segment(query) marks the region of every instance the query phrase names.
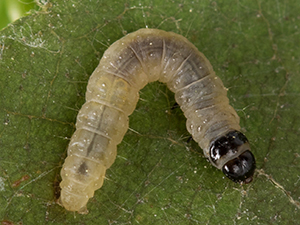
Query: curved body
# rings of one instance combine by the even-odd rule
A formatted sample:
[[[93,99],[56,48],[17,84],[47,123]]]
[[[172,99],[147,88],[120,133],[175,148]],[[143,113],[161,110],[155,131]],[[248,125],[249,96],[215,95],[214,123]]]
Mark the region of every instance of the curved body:
[[[62,181],[60,185],[62,189],[60,202],[67,210],[76,211],[83,213],[87,212],[86,205],[89,198],[93,197],[94,191],[102,186],[106,170],[111,166],[115,159],[117,146],[122,140],[128,128],[128,117],[135,109],[139,96],[139,92],[147,83],[157,81],[165,83],[171,91],[175,92],[175,99],[182,109],[187,120],[186,125],[193,138],[203,150],[205,155],[216,168],[224,170],[224,165],[250,149],[247,139],[241,138],[243,143],[238,142],[234,150],[224,152],[223,146],[216,143],[225,136],[232,139],[228,134],[233,132],[240,133],[239,118],[234,109],[230,106],[227,96],[227,91],[222,82],[215,74],[209,61],[197,48],[181,35],[156,29],[141,29],[127,35],[114,43],[106,50],[98,66],[89,79],[86,95],[86,102],[79,111],[76,124],[76,130],[71,139],[68,149],[68,155],[61,171]],[[251,178],[255,167],[255,161],[253,157],[253,162]],[[234,140],[237,135],[233,133]],[[249,173],[245,179],[250,177]]]

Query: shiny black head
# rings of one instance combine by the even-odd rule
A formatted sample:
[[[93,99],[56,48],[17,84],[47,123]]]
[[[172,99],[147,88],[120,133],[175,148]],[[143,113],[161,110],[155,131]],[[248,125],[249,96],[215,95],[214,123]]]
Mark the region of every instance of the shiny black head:
[[[214,141],[210,148],[210,158],[211,162],[215,164],[218,168],[222,168],[223,173],[230,179],[235,182],[244,183],[251,183],[252,179],[256,166],[254,157],[250,150],[250,146],[247,139],[244,134],[238,131],[232,131]]]
[[[223,166],[222,170],[223,172],[227,177],[235,182],[244,183],[246,184],[251,182],[253,178],[253,176],[256,166],[255,159],[251,151],[247,150],[237,157],[229,161]]]

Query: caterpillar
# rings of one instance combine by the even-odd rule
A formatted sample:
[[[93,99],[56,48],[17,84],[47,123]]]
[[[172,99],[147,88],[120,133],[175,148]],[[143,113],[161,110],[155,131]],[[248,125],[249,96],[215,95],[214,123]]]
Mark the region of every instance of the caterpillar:
[[[68,148],[68,154],[61,171],[62,182],[60,183],[61,191],[59,203],[70,211],[76,211],[80,213],[87,213],[87,202],[103,184],[105,173],[115,160],[117,152],[117,146],[122,140],[129,126],[128,116],[134,111],[139,97],[139,92],[147,83],[157,81],[165,83],[170,90],[175,93],[175,99],[187,119],[186,126],[188,131],[203,150],[204,154],[215,167],[223,171],[226,176],[235,182],[248,183],[252,181],[255,168],[255,158],[251,152],[249,143],[245,135],[240,132],[239,118],[234,109],[230,106],[227,96],[227,91],[219,77],[216,76],[208,59],[191,43],[184,37],[177,34],[156,29],[150,29],[146,28],[130,33],[114,43],[106,50],[98,66],[89,78],[86,94],[86,101],[77,115],[76,130],[71,138]]]

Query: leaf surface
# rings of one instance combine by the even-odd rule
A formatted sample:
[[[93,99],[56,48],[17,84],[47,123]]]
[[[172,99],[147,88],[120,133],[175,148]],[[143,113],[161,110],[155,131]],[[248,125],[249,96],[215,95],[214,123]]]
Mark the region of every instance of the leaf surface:
[[[299,3],[295,1],[246,1],[143,1],[47,1],[41,10],[11,24],[0,32],[0,197],[0,221],[27,224],[222,224],[297,224],[300,219],[300,152],[298,143],[299,129],[300,57],[299,44],[300,36]],[[175,103],[174,96],[163,84],[157,82],[147,85],[140,93],[140,100],[135,111],[130,117],[130,128],[123,141],[118,147],[118,155],[114,164],[107,172],[104,185],[88,203],[89,215],[80,215],[69,212],[55,203],[60,179],[59,173],[64,160],[69,139],[74,131],[77,113],[83,103],[88,78],[96,67],[103,53],[112,43],[128,33],[144,27],[156,28],[175,32],[187,37],[209,60],[229,91],[228,95],[231,103],[241,118],[241,128],[250,141],[257,163],[254,181],[250,185],[241,186],[224,177],[222,172],[211,166],[196,143],[192,141],[185,127],[185,118],[179,108],[173,107]]]

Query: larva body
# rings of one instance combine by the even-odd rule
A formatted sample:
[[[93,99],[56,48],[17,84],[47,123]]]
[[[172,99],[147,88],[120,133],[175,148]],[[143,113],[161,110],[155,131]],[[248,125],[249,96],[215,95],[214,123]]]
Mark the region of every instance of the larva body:
[[[187,119],[187,128],[193,138],[203,150],[205,155],[215,167],[222,169],[225,175],[236,182],[250,183],[255,169],[255,161],[246,138],[240,131],[239,118],[234,109],[230,106],[227,96],[227,91],[224,87],[222,82],[215,74],[210,63],[202,53],[185,38],[180,35],[155,29],[141,29],[122,38],[111,45],[104,54],[98,66],[89,79],[86,95],[86,102],[78,113],[76,125],[76,130],[71,139],[68,150],[68,155],[61,171],[62,178],[60,203],[69,211],[87,212],[86,205],[89,198],[93,197],[94,191],[102,186],[106,171],[114,162],[116,155],[116,147],[122,140],[128,128],[128,117],[135,109],[139,96],[139,92],[146,84],[157,80],[166,84],[170,90],[175,93],[175,98]]]

